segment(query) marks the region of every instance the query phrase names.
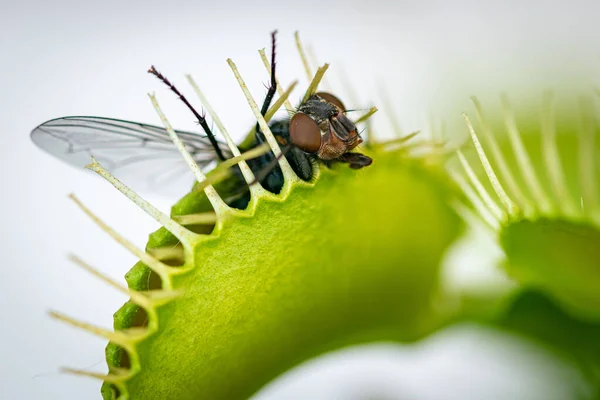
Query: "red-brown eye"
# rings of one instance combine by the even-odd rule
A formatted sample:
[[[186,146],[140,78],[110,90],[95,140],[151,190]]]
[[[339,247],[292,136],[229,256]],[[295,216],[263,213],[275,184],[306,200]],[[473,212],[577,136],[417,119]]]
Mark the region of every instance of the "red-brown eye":
[[[321,133],[319,128],[315,121],[305,114],[298,112],[291,119],[289,129],[291,139],[294,145],[306,153],[316,153],[319,149],[321,145]]]
[[[346,109],[343,103],[335,96],[329,93],[325,92],[318,92],[317,95],[327,101],[333,104],[339,109],[343,112],[343,111],[347,110]]]

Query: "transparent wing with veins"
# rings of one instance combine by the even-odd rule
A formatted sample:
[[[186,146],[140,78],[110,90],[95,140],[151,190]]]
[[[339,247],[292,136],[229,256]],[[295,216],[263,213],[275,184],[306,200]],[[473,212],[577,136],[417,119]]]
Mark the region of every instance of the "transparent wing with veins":
[[[137,190],[165,194],[178,195],[185,184],[188,191],[193,181],[193,176],[165,129],[161,127],[140,123],[100,117],[74,116],[55,119],[45,122],[31,132],[31,139],[39,147],[56,157],[70,164],[81,168],[90,163],[92,155],[107,169],[126,184]],[[176,131],[178,135],[201,169],[216,161],[215,151],[207,137],[196,133],[185,131]],[[227,158],[231,157],[227,145],[223,144],[220,148]]]

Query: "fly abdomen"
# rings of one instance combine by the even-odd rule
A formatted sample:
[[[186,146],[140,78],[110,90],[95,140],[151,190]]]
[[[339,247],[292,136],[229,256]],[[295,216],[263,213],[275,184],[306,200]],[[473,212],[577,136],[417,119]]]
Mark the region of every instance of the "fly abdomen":
[[[302,180],[311,181],[313,174],[313,156],[302,151],[292,144],[289,133],[289,119],[272,121],[269,126],[273,134],[277,140],[287,160],[294,171]],[[264,155],[255,159],[249,160],[248,164],[259,181],[264,188],[272,193],[277,194],[281,191],[284,181],[283,175],[276,158],[272,152],[269,152]],[[256,135],[254,141],[254,146],[262,145],[265,141],[263,133],[259,131]]]

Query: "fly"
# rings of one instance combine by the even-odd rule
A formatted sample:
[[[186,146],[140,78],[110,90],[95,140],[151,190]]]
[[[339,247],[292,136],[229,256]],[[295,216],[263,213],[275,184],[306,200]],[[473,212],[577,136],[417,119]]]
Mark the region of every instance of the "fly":
[[[132,172],[127,181],[143,182],[154,189],[177,178],[186,167],[164,128],[146,124],[100,117],[64,117],[45,122],[32,131],[31,138],[36,145],[53,155],[71,164],[82,166],[89,163],[91,154],[112,173],[119,169],[119,176]],[[282,148],[282,152],[297,175],[305,181],[312,180],[315,163],[319,162],[328,166],[334,163],[347,163],[352,169],[359,169],[372,164],[372,159],[358,152],[352,152],[362,141],[355,125],[346,115],[344,104],[334,95],[319,91],[300,104],[291,117],[270,122],[269,127]],[[148,71],[169,87],[192,112],[207,136],[185,131],[176,132],[200,168],[205,168],[214,162],[221,162],[233,157],[226,144],[217,140],[208,125],[204,116],[197,112],[181,92],[163,75],[152,66]],[[279,193],[283,185],[283,176],[273,152],[246,161],[261,185],[270,192]],[[233,174],[236,181],[228,204],[237,208],[245,208],[249,199],[245,182],[237,165]],[[264,116],[271,104],[277,88],[275,77],[275,31],[272,35],[271,70],[271,82],[260,112]],[[257,123],[253,142],[240,151],[247,151],[267,142]],[[170,175],[164,173],[170,162],[172,162]]]

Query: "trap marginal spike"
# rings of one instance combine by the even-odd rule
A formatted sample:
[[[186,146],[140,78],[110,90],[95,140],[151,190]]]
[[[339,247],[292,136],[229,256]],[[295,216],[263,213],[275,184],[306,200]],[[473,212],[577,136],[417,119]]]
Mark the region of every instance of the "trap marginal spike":
[[[444,141],[450,140],[448,138],[447,122],[443,118],[441,121],[440,119],[439,138],[437,139]]]
[[[264,65],[269,75],[271,74],[271,67],[268,59],[265,52],[264,48],[258,51],[260,55]],[[292,113],[295,109],[288,99],[286,97],[284,100],[284,105],[287,111]],[[277,90],[279,94],[280,98],[284,96],[284,92],[283,88],[280,84],[278,78],[276,78]]]
[[[478,214],[489,227],[497,231],[499,228],[499,220],[490,210],[484,203],[481,198],[462,175],[453,171],[449,171],[451,176],[460,189],[471,203]]]
[[[271,120],[275,114],[281,107],[284,103],[288,101],[289,96],[299,81],[293,81],[289,86],[272,105],[267,112],[264,117],[267,122]]]
[[[100,165],[94,157],[92,157],[92,163],[85,167],[97,173],[138,206],[175,236],[185,246],[191,250],[193,243],[197,242],[200,236],[186,229],[171,219],[120,181]]]
[[[381,142],[376,143],[374,146],[379,148],[392,147],[397,145],[401,145],[413,138],[417,136],[421,131],[416,131],[407,135],[393,139]]]
[[[342,86],[346,89],[348,98],[352,104],[356,105],[360,103],[358,99],[359,99],[355,90],[354,89],[353,80],[349,79],[346,71],[343,66],[339,66],[338,69],[340,78],[342,82]]]
[[[215,213],[210,212],[206,213],[201,213],[181,215],[175,215],[171,217],[182,225],[203,224],[207,225],[216,223],[217,217]]]
[[[153,305],[157,306],[166,304],[170,302],[179,298],[185,294],[184,290],[154,290],[150,291],[143,292],[145,296],[152,300]]]
[[[63,373],[79,376],[82,376],[96,379],[113,384],[117,385],[119,390],[123,391],[124,387],[123,386],[123,390],[119,385],[124,383],[131,378],[132,374],[130,373],[117,374],[113,373],[105,374],[84,370],[66,367],[61,367],[60,370]]]
[[[510,105],[507,94],[502,94],[501,100],[508,136],[521,173],[530,189],[532,195],[541,212],[547,214],[551,212],[554,207],[542,187],[536,174],[531,161],[523,143],[513,114]]]
[[[272,119],[275,114],[280,108],[283,103],[288,102],[289,96],[298,83],[297,81],[293,81],[286,91],[282,93],[268,110],[264,117],[264,118],[268,123]],[[248,131],[244,140],[243,144],[245,144],[252,141],[256,132],[255,126]],[[279,84],[277,84],[278,91],[280,87]]]
[[[182,93],[162,74],[152,65],[148,70],[148,73],[150,73],[156,77],[162,82],[183,102],[196,118],[198,122],[201,126],[208,138],[218,159],[222,161],[226,159],[214,135],[208,125],[204,116],[197,112],[196,110]],[[174,140],[175,140],[170,133],[168,134]]]
[[[158,326],[158,316],[156,315],[155,308],[166,303],[164,300],[157,301],[154,297],[146,292],[142,292],[130,289],[120,284],[91,266],[75,255],[70,255],[69,258],[72,262],[101,280],[123,293],[129,296],[131,301],[144,309],[148,315],[149,321],[148,326],[144,330],[140,331],[140,336],[145,336],[146,333],[155,332]],[[172,297],[167,299],[170,301],[176,297]]]
[[[573,198],[570,195],[566,183],[560,155],[558,151],[554,116],[555,114],[555,100],[552,92],[548,92],[544,93],[542,108],[541,119],[542,152],[545,164],[550,180],[551,187],[557,199],[558,208],[566,215],[570,217],[574,217],[580,214]]]
[[[377,107],[371,107],[367,113],[366,113],[355,121],[353,123],[356,125],[363,122],[366,123],[366,129],[367,133],[366,137],[365,144],[368,147],[372,146],[373,134],[369,118],[378,111]]]
[[[375,133],[373,127],[373,126],[370,120],[365,121],[365,133],[366,131],[365,145],[367,148],[372,147],[372,143],[376,140],[375,137]]]
[[[443,140],[443,138],[441,139],[441,135],[438,128],[438,124],[436,118],[431,110],[430,110],[428,114],[430,116],[427,118],[427,122],[429,133],[429,135],[432,140],[436,140],[436,139]]]
[[[53,318],[68,325],[78,328],[92,334],[106,339],[124,348],[129,354],[131,358],[135,350],[135,343],[139,341],[143,335],[139,335],[131,331],[112,331],[89,324],[75,319],[56,311],[48,311],[49,315]]]
[[[371,107],[367,113],[366,113],[355,121],[354,120],[354,124],[356,124],[361,123],[366,121],[379,110],[378,109],[377,107]]]
[[[482,106],[478,99],[474,95],[470,98],[475,107],[477,119],[482,128],[483,133],[498,167],[501,175],[510,192],[515,198],[517,203],[524,211],[526,215],[530,215],[533,209],[533,206],[521,189],[512,173],[496,139],[489,125],[485,119]]]
[[[182,268],[173,268],[161,262],[146,252],[138,248],[132,243],[117,232],[105,223],[97,216],[72,193],[68,197],[95,223],[104,231],[116,241],[137,257],[153,271],[160,276],[162,282],[166,285],[165,289],[170,289],[170,276],[182,272]]]
[[[299,33],[297,30],[294,34],[296,46],[298,52],[302,62],[307,78],[308,82],[309,81],[313,78],[313,74],[310,66],[300,38]]]
[[[210,103],[198,86],[192,76],[188,74],[186,76],[190,84],[193,88],[211,117],[221,132],[227,143],[234,157],[239,157],[241,153],[220,119],[212,107]],[[238,164],[245,180],[248,185],[255,181],[255,176],[245,160],[241,160]],[[258,182],[254,185],[250,185],[250,189],[251,195],[256,198],[265,194],[264,188]]]
[[[172,259],[184,259],[184,251],[181,247],[175,246],[174,247],[168,248],[160,247],[162,248],[149,248],[147,251],[155,258],[159,260]]]
[[[319,84],[325,73],[329,67],[329,63],[328,65],[327,63],[318,69],[308,88],[307,89],[302,101],[303,103],[307,101],[310,97],[311,96],[317,92],[317,89]]]
[[[394,134],[399,138],[403,136],[403,131],[400,127],[400,124],[398,120],[395,115],[396,115],[387,91],[384,86],[380,84],[379,87],[379,96],[382,100],[384,110],[392,127]]]
[[[87,263],[78,257],[70,253],[69,258],[70,261],[119,291],[129,296],[134,303],[146,309],[152,308],[152,305],[148,298],[142,293],[128,288],[120,284]]]
[[[595,131],[594,126],[597,122],[593,119],[591,111],[592,105],[589,99],[581,98],[579,101],[581,110],[580,121],[579,158],[579,176],[582,195],[582,200],[585,201],[585,214],[592,219],[595,223],[600,225],[600,206],[597,194],[597,189],[595,161],[594,153],[595,149]]]
[[[500,200],[506,212],[510,215],[516,215],[519,211],[517,206],[507,194],[498,179],[485,153],[469,118],[464,112],[462,115],[467,125],[473,143],[480,161],[491,184],[496,194]]]
[[[269,152],[271,147],[266,143],[245,152],[238,156],[230,158],[217,165],[205,179],[196,185],[195,190],[199,191],[204,190],[211,185],[224,179],[231,175],[231,170],[230,168],[242,161],[243,161],[259,157]],[[263,189],[263,191],[257,191],[261,197],[270,197],[272,194]],[[259,184],[255,178],[254,180],[248,183],[251,188]]]
[[[451,150],[445,148],[445,144],[432,141],[421,140],[412,142],[397,148],[396,151],[407,152],[414,158],[421,158],[435,165],[441,165],[445,158],[450,158],[457,151],[453,149]],[[393,151],[388,147],[385,151]]]
[[[464,156],[461,150],[457,150],[456,154],[469,180],[474,187],[481,198],[490,211],[497,219],[502,220],[504,217],[504,213],[500,208],[494,201],[481,182]]]
[[[241,89],[245,96],[265,137],[278,161],[278,162],[283,174],[285,183],[299,181],[299,179],[289,164],[286,158],[282,156],[282,153],[278,143],[265,120],[261,114],[257,104],[248,89],[235,64],[231,59],[226,59],[235,76]]]
[[[185,146],[174,130],[164,114],[160,108],[156,98],[153,94],[149,94],[150,99],[166,130],[188,165],[199,183],[206,179],[206,178]],[[220,221],[233,210],[223,201],[212,185],[208,185],[203,189],[206,195],[214,209]]]
[[[269,143],[257,146],[235,157],[230,158],[222,163],[227,168],[236,164],[241,161],[246,160],[253,159],[262,156],[270,151]]]
[[[306,48],[306,54],[308,55],[309,65],[311,65],[311,69],[313,68],[317,68],[320,64],[317,60],[316,53],[315,55],[314,48],[310,45],[309,44]],[[331,91],[333,90],[326,76],[324,76],[321,82],[321,86],[327,91]]]
[[[475,213],[473,209],[464,204],[460,201],[456,199],[449,201],[449,204],[460,217],[470,225],[479,225],[483,224],[487,228],[495,235],[499,229],[499,224],[496,219],[492,215],[492,219],[488,220],[480,214]],[[491,216],[488,210],[487,214]]]

